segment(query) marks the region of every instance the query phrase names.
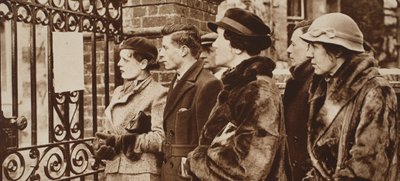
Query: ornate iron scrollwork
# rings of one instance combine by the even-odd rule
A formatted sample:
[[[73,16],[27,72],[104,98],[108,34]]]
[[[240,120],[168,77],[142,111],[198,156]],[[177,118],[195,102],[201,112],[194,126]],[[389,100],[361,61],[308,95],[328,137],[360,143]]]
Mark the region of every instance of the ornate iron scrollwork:
[[[102,171],[98,164],[90,156],[94,154],[90,144],[93,138],[84,138],[83,126],[83,91],[72,91],[74,92],[50,93],[51,104],[55,113],[53,117],[57,117],[52,122],[50,133],[52,142],[44,145],[36,145],[20,148],[18,146],[18,138],[12,135],[19,135],[15,130],[26,128],[26,118],[6,118],[0,113],[0,123],[8,125],[12,125],[8,132],[1,132],[3,138],[14,138],[8,141],[9,145],[5,144],[0,145],[2,170],[0,174],[3,180],[50,180],[71,178],[90,173],[96,173]],[[0,1],[0,21],[12,21],[34,25],[41,25],[49,28],[48,30],[55,32],[91,32],[97,34],[104,34],[108,37],[114,37],[114,41],[119,41],[122,33],[122,1],[113,0],[8,0],[6,1]],[[2,128],[6,128],[2,124]]]

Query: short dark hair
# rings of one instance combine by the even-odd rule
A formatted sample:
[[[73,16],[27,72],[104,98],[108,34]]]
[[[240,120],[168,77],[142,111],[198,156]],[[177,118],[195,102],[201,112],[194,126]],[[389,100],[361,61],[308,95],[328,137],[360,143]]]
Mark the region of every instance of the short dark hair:
[[[148,61],[148,63],[146,67],[146,70],[151,70],[156,69],[160,67],[158,63],[153,56],[148,54],[148,53],[135,50],[132,50],[133,52],[132,56],[137,60],[140,62],[144,60],[145,59],[149,60]]]
[[[211,46],[212,48],[212,44],[203,44],[201,47],[201,51],[205,51],[209,53],[212,51]]]
[[[346,48],[342,46],[328,43],[321,43],[322,45],[326,50],[328,54],[337,55],[338,53],[342,53],[342,55],[346,61],[348,61],[352,59],[352,57],[357,53]]]
[[[224,33],[224,38],[228,40],[233,48],[246,51],[250,56],[254,56],[258,54],[263,50],[270,47],[272,42],[270,36],[248,36],[240,35],[234,32],[227,29],[226,29]]]
[[[161,31],[162,36],[171,35],[171,39],[178,45],[180,46],[184,45],[188,47],[192,56],[198,58],[200,52],[201,46],[201,39],[200,37],[198,28],[196,26],[189,24],[177,23],[179,24],[172,24],[164,26],[162,30]]]
[[[303,20],[299,22],[295,24],[295,25],[293,29],[293,31],[294,31],[300,28],[300,30],[301,30],[303,34],[307,32],[309,27],[310,27],[311,23],[312,25],[313,20]]]

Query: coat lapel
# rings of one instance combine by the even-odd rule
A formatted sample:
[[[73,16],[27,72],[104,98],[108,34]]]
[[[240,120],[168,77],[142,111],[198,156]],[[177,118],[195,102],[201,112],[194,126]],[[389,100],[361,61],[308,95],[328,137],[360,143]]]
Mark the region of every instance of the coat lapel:
[[[111,100],[110,103],[105,110],[105,114],[106,116],[108,121],[113,125],[112,110],[116,105],[126,103],[130,97],[134,95],[142,90],[149,85],[152,80],[153,80],[151,76],[150,76],[144,80],[138,85],[133,87],[131,91],[127,94],[121,97],[120,96],[122,93],[122,86],[117,87],[115,90]]]
[[[165,108],[164,115],[164,119],[167,119],[168,117],[176,107],[177,105],[187,92],[194,87],[198,76],[200,73],[203,67],[203,61],[196,61],[188,70],[182,77],[174,88],[173,89],[173,85],[176,80],[176,75],[175,77],[171,83],[168,94],[167,98],[167,102]]]

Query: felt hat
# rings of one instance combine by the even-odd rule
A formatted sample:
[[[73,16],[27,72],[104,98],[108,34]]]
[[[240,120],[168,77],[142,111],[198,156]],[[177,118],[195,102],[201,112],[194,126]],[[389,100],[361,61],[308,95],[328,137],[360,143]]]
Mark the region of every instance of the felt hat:
[[[236,33],[240,35],[249,36],[260,36],[264,37],[266,36],[270,36],[271,31],[269,27],[256,15],[246,10],[238,8],[230,8],[225,12],[224,16],[220,21],[216,22],[208,22],[208,26],[211,31],[216,32],[218,27],[221,27],[225,29]]]
[[[364,52],[363,43],[363,35],[360,29],[354,20],[350,17],[342,13],[330,13],[321,16],[314,20],[306,33],[300,36],[303,40],[310,42],[316,42],[327,43],[341,46],[349,50],[357,52]]]

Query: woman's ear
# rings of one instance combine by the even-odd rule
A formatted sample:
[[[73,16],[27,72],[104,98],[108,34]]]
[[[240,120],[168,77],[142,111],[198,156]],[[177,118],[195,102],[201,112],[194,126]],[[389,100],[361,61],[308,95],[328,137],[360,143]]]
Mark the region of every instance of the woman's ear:
[[[239,55],[243,53],[244,51],[239,49],[233,48],[232,47],[233,52],[237,55]]]
[[[146,59],[144,59],[139,63],[140,69],[145,70],[147,68],[149,61]]]
[[[338,51],[335,56],[337,58],[344,56],[343,54],[345,53],[341,50],[342,51]]]

